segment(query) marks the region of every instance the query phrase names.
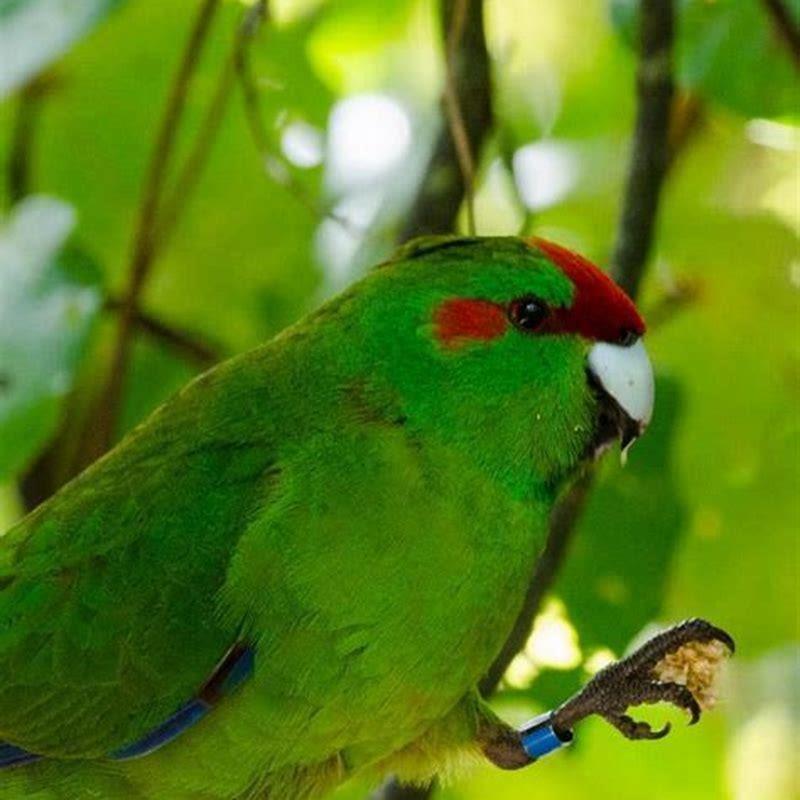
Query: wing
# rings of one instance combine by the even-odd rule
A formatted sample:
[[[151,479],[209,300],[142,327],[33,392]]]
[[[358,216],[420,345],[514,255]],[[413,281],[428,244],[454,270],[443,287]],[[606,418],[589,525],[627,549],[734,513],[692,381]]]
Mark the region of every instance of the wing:
[[[274,451],[252,426],[226,423],[226,389],[233,379],[224,369],[203,378],[164,407],[117,448],[0,539],[0,739],[43,755],[99,757],[133,742],[166,719],[202,686],[238,635],[237,620],[222,620],[216,603],[233,551],[250,515],[265,504],[276,479]]]

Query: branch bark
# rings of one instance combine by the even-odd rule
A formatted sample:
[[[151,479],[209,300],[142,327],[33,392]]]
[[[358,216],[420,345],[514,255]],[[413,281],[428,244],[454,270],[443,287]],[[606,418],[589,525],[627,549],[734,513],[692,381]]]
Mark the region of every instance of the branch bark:
[[[188,331],[175,327],[152,315],[142,310],[137,310],[134,320],[134,324],[137,329],[159,341],[180,356],[202,368],[207,368],[218,362],[221,357],[219,351],[209,343]],[[115,298],[109,298],[104,305],[107,311],[118,312],[122,306],[122,301]]]
[[[426,173],[399,238],[401,242],[420,235],[453,232],[459,210],[470,188],[473,172],[493,121],[489,59],[485,38],[482,0],[442,0],[442,22],[448,74],[444,96],[444,123],[433,150]],[[468,162],[462,164],[466,149]]]
[[[459,51],[467,19],[468,0],[454,0],[451,19],[447,31],[445,66],[446,74],[444,97],[444,106],[461,176],[467,215],[468,233],[475,236],[476,229],[474,207],[474,186],[475,164],[469,132],[467,131],[463,107],[459,94],[456,71]]]
[[[763,0],[764,6],[772,21],[776,33],[785,46],[791,56],[796,68],[800,69],[800,29],[786,3],[781,0]]]
[[[673,93],[672,68],[672,51],[674,35],[674,17],[673,0],[642,0],[640,23],[640,50],[637,74],[637,109],[633,147],[623,205],[612,262],[611,275],[632,298],[637,295],[653,240],[659,199],[670,156],[669,145],[670,116]]]
[[[635,298],[639,288],[652,244],[660,194],[667,167],[675,153],[670,151],[669,138],[672,97],[671,61],[674,29],[674,0],[643,0],[641,12],[639,58],[637,77],[637,113],[629,175],[623,202],[623,209],[618,227],[612,273],[616,280]],[[507,640],[479,686],[484,696],[490,695],[497,687],[509,664],[525,643],[543,599],[553,587],[570,545],[594,480],[594,469],[588,466],[554,509],[545,549],[536,566],[524,603]],[[391,781],[383,787],[376,800],[428,800],[436,786],[410,787]]]

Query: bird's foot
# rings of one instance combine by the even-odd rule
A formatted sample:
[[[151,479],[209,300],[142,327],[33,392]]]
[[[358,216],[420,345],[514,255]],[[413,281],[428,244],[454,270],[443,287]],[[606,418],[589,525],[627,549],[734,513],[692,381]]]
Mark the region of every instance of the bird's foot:
[[[726,632],[701,619],[691,619],[660,633],[630,655],[598,672],[584,688],[553,712],[543,715],[518,731],[490,716],[483,719],[478,731],[477,742],[487,759],[502,769],[519,769],[572,741],[572,727],[590,715],[599,715],[630,739],[659,739],[669,734],[670,725],[655,731],[647,722],[633,720],[626,712],[631,706],[667,702],[689,713],[691,725],[699,721],[703,709],[710,707],[714,699],[712,688],[720,663],[735,650],[734,640]]]
[[[600,715],[629,739],[659,739],[669,734],[670,724],[654,731],[648,723],[633,719],[625,713],[631,706],[667,702],[688,712],[694,725],[699,719],[703,710],[714,702],[711,687],[720,662],[735,650],[734,640],[726,632],[701,619],[691,619],[660,633],[630,655],[598,672],[584,688],[553,713],[549,720],[554,730],[566,735],[576,723],[593,714]]]
[[[495,724],[483,728],[479,734],[478,740],[481,751],[488,760],[496,766],[505,770],[515,770],[527,766],[534,760],[523,747],[521,733],[510,726],[502,724]]]

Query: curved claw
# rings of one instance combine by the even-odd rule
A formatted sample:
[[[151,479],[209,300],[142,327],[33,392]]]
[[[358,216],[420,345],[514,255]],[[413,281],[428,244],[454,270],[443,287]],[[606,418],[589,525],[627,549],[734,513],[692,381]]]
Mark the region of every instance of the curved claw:
[[[736,650],[736,645],[734,639],[724,630],[716,626],[701,618],[691,618],[680,625],[679,628],[684,629],[691,633],[696,641],[719,641],[727,647],[733,655]]]
[[[677,651],[685,645],[696,642],[704,642],[719,641],[733,653],[735,649],[735,643],[732,637],[725,631],[700,618],[694,618],[685,621],[658,634],[636,651],[613,666],[629,675],[643,675],[667,656]]]
[[[655,739],[660,739],[666,737],[670,733],[671,729],[671,723],[666,723],[662,728],[656,731],[652,731],[652,735],[648,738]]]
[[[689,713],[691,718],[688,725],[694,725],[701,719],[702,710],[696,698],[686,686],[672,682],[650,684],[647,690],[642,692],[642,701],[650,703],[667,702]]]
[[[629,716],[622,714],[617,715],[604,715],[604,718],[615,727],[627,738],[631,740],[654,740],[663,738],[668,735],[672,726],[668,723],[662,728],[658,730],[653,730],[649,724],[643,721],[636,721]]]
[[[645,723],[638,723],[623,713],[630,707],[644,703],[668,702],[689,713],[691,726],[701,719],[702,710],[698,699],[687,686],[666,680],[659,681],[656,665],[688,644],[718,641],[733,652],[735,645],[733,638],[723,630],[702,619],[695,618],[663,631],[630,655],[598,672],[581,691],[572,697],[553,713],[553,724],[565,730],[571,730],[576,723],[593,714],[601,715],[629,738],[661,739],[669,733],[669,725],[655,732]]]

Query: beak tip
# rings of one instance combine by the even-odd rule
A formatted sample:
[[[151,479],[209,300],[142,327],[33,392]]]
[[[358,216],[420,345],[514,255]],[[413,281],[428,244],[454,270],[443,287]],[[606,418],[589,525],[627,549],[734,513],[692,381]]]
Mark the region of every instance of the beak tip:
[[[588,366],[598,385],[619,407],[628,419],[621,433],[623,450],[644,432],[651,420],[654,402],[654,380],[652,367],[641,339],[634,344],[626,346],[598,342],[591,349],[588,358]]]

